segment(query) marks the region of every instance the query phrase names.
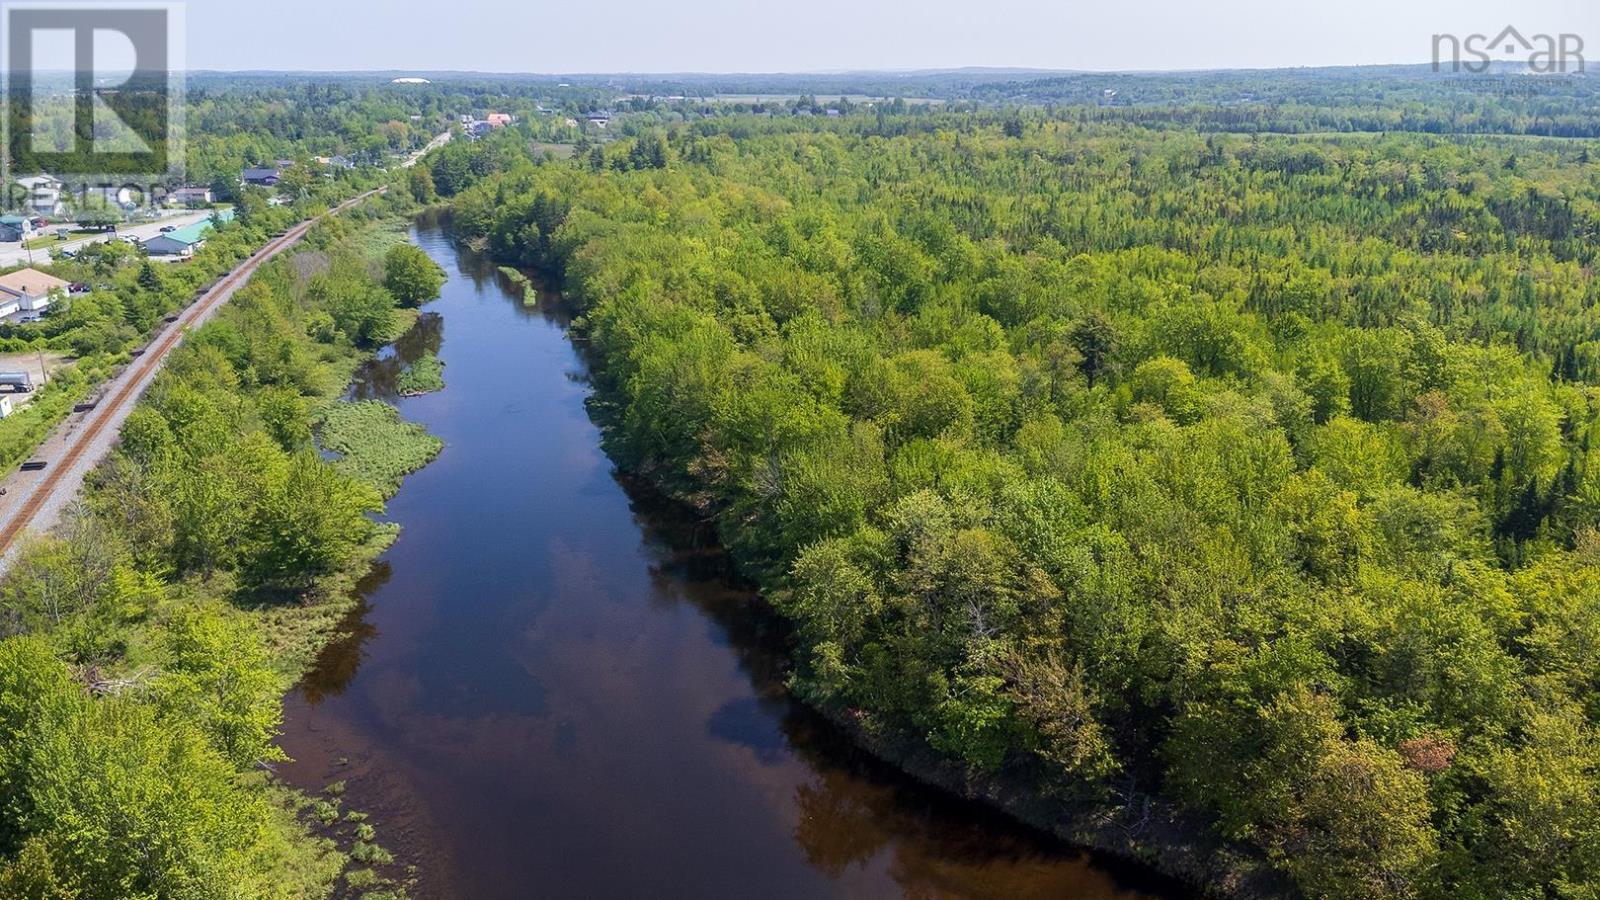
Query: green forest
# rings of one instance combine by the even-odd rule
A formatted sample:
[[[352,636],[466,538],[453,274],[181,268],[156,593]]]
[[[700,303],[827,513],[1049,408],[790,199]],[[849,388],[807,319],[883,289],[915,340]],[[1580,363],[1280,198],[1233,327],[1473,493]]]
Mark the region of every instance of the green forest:
[[[381,204],[316,226],[302,249],[264,265],[218,316],[184,341],[123,427],[120,445],[92,477],[61,529],[24,547],[0,589],[0,897],[45,900],[327,896],[339,885],[368,887],[367,897],[399,896],[385,877],[359,864],[389,860],[363,815],[290,791],[268,776],[271,764],[285,758],[275,745],[283,695],[349,606],[349,587],[395,533],[372,519],[405,472],[422,466],[440,450],[438,439],[398,422],[390,406],[337,401],[356,364],[407,327],[415,316],[387,290],[385,258],[403,235],[364,219],[394,215]],[[235,245],[219,237],[204,252],[220,256]],[[205,271],[201,260],[167,279]],[[318,454],[318,431],[333,458]]]
[[[1172,115],[1028,112],[847,117],[842,124],[728,115],[593,145],[562,161],[503,142],[452,145],[433,157],[433,183],[450,199],[457,233],[507,262],[559,276],[600,369],[597,404],[614,458],[711,516],[745,572],[794,625],[797,693],[879,741],[922,744],[964,767],[1136,831],[1139,811],[1173,810],[1306,897],[1600,897],[1600,312],[1593,274],[1600,213],[1600,162],[1583,143],[1524,137],[1396,134],[1296,136],[1201,133]]]

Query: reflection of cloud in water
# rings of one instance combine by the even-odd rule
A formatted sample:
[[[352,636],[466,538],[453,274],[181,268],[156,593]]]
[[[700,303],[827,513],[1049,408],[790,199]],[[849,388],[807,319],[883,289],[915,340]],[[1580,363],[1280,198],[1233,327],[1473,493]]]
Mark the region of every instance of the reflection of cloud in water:
[[[787,757],[788,744],[775,714],[767,709],[754,697],[730,700],[717,710],[707,722],[707,732],[712,736],[729,743],[750,749],[763,765],[775,765]]]
[[[308,678],[305,703],[291,701],[284,742],[302,759],[296,780],[313,788],[348,777],[347,803],[379,812],[379,832],[404,860],[423,863],[418,896],[522,897],[530,887],[548,896],[1045,897],[1151,897],[1080,854],[984,809],[932,791],[863,753],[832,725],[788,697],[788,628],[736,576],[710,522],[613,473],[589,416],[572,346],[547,326],[561,304],[522,305],[487,259],[455,248],[424,227],[419,241],[452,275],[438,305],[452,321],[450,402],[417,402],[417,417],[448,436],[456,450],[405,487],[390,509],[407,531],[390,553],[399,574]],[[440,321],[426,316],[390,358],[373,366],[366,389],[381,391],[408,361],[442,341]]]

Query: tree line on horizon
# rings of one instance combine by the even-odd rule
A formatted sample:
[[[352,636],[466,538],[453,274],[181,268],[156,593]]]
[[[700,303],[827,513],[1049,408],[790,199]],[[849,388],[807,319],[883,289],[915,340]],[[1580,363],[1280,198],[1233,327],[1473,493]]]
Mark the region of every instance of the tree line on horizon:
[[[454,228],[503,260],[559,275],[598,358],[599,406],[616,459],[716,518],[725,544],[796,628],[795,691],[879,735],[925,744],[960,764],[1117,817],[1152,797],[1200,818],[1312,897],[1583,897],[1600,890],[1600,446],[1600,306],[1592,277],[1600,166],[1581,144],[1423,135],[1290,137],[1209,135],[1181,122],[1102,121],[1067,111],[1060,116],[946,113],[878,126],[734,118],[646,132],[558,161],[493,141],[444,149],[431,163],[434,186],[451,199]]]

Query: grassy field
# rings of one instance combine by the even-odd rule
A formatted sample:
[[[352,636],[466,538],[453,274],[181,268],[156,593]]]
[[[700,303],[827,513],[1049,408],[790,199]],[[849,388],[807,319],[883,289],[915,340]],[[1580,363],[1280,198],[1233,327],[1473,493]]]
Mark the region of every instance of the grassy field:
[[[559,159],[566,159],[571,157],[575,151],[575,145],[568,143],[555,143],[539,141],[533,141],[530,146],[535,154],[542,154],[547,152]]]
[[[48,235],[31,239],[24,242],[24,246],[29,249],[47,249],[68,242],[105,235],[107,233],[99,229],[75,229],[70,229],[66,237],[58,237],[53,232]]]
[[[390,221],[384,221],[362,229],[358,235],[350,241],[352,246],[369,259],[380,260],[390,248],[406,241],[410,226],[408,221],[401,218]]]

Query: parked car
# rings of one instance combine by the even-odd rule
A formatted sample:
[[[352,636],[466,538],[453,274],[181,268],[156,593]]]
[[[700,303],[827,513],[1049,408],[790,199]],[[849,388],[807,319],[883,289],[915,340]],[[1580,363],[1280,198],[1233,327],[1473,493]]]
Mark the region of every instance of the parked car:
[[[162,233],[169,233],[177,230],[177,226],[168,225],[160,227],[159,231]]]

